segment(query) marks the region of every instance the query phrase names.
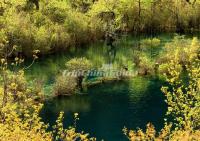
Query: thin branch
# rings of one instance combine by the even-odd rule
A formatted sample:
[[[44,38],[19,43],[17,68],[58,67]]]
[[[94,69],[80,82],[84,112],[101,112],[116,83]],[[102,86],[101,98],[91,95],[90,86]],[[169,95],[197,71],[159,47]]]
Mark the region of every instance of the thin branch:
[[[26,70],[30,68],[35,62],[36,59],[34,58],[32,62],[29,66],[23,68],[22,70]]]

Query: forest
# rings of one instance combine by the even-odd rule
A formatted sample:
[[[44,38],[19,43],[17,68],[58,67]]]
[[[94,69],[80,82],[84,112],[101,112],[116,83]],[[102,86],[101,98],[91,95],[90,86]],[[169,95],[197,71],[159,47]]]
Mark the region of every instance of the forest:
[[[0,0],[0,141],[94,141],[99,140],[114,141],[200,141],[200,11],[200,0]]]

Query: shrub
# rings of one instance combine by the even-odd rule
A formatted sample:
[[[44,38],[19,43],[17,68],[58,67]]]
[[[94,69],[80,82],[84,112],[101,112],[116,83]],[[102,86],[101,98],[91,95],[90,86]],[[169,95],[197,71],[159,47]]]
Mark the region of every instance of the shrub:
[[[152,38],[154,39],[145,39],[141,41],[141,46],[142,50],[147,50],[151,49],[151,47],[155,48],[159,46],[160,44],[160,39],[156,38]]]
[[[165,46],[163,53],[162,53],[160,58],[158,58],[156,62],[159,64],[160,64],[159,69],[160,73],[169,73],[169,69],[168,71],[169,65],[173,59],[177,64],[179,64],[182,69],[185,69],[186,66],[191,64],[191,60],[194,60],[194,58],[198,58],[199,56],[200,44],[197,38],[195,37],[191,40],[187,40],[183,37],[175,37],[173,41],[171,43],[167,43]]]
[[[154,74],[154,66],[155,66],[151,59],[147,56],[145,54],[141,54],[136,56],[135,57],[134,62],[138,68],[138,74],[141,75],[145,75]]]
[[[0,106],[1,104],[0,111],[0,136],[2,141],[12,141],[17,140],[30,141],[28,140],[36,141],[40,140],[41,141],[49,141],[53,140],[57,141],[61,140],[65,141],[78,139],[82,141],[88,140],[95,141],[95,138],[90,138],[89,135],[82,132],[80,133],[76,131],[76,124],[71,127],[64,129],[62,122],[64,118],[62,111],[53,129],[55,131],[47,131],[48,125],[44,124],[39,116],[42,105],[39,101],[35,101],[35,94],[32,87],[29,87],[27,82],[24,77],[24,70],[30,67],[20,69],[20,70],[16,69],[15,71],[8,71],[8,59],[6,54],[5,58],[0,58],[0,73],[2,77],[0,77]],[[24,61],[20,59],[15,57],[15,62],[12,63],[13,66],[17,66]],[[78,114],[74,114],[75,122],[78,120]],[[37,58],[36,53],[33,57]],[[37,53],[39,51],[34,52]]]
[[[166,77],[167,82],[171,85],[171,88],[167,87],[163,87],[162,90],[165,94],[167,99],[168,109],[167,115],[171,115],[174,119],[175,124],[177,128],[176,129],[190,130],[194,130],[199,128],[200,124],[200,117],[199,119],[200,109],[199,107],[200,103],[200,90],[199,86],[200,70],[200,60],[196,57],[186,66],[185,70],[181,69],[181,65],[176,63],[178,62],[173,60],[169,63],[168,70],[168,74],[165,75]],[[186,84],[184,78],[181,77],[183,73],[183,71],[186,71],[187,82]]]
[[[54,91],[55,95],[71,95],[75,94],[75,93],[77,86],[77,82],[75,77],[72,77],[68,76],[68,77],[61,75],[60,75],[56,77],[56,80],[54,86]]]
[[[90,69],[91,69],[92,65],[92,63],[88,60],[85,58],[76,58],[69,60],[66,64],[66,66],[68,70],[69,71],[76,72],[77,76],[75,76],[76,78],[78,88],[82,91],[83,89],[82,84],[83,80],[85,77],[85,76]]]
[[[63,24],[67,17],[68,13],[68,12],[70,9],[69,4],[65,1],[60,1],[55,0],[47,2],[42,11],[48,18],[50,18],[52,22],[56,23]]]
[[[71,7],[79,11],[84,13],[88,11],[90,7],[93,3],[95,0],[69,0]]]
[[[90,61],[87,59],[83,57],[84,58],[75,58],[70,60],[65,64],[68,70],[71,71],[77,71],[78,70],[86,72],[87,71],[90,69],[91,69],[92,65]]]
[[[141,131],[143,130],[139,129],[135,131],[131,130],[127,130],[127,128],[124,128],[123,131],[124,133],[127,137],[129,141],[147,141],[151,140],[160,141],[164,140],[173,141],[179,141],[183,140],[190,141],[198,140],[199,139],[200,131],[198,130],[195,131],[185,130],[172,131],[171,129],[172,125],[171,124],[167,125],[166,123],[165,127],[160,131],[162,132],[157,133],[154,126],[150,123],[147,125],[146,131]]]
[[[166,119],[165,127],[161,131],[159,134],[157,134],[153,125],[151,124],[147,124],[147,128],[145,132],[140,129],[136,131],[130,130],[128,132],[127,127],[123,129],[124,133],[130,141],[141,140],[167,140],[171,141],[178,140],[184,140],[191,141],[199,139],[200,131],[199,129],[200,125],[200,117],[199,119],[200,109],[199,107],[200,103],[200,79],[199,81],[200,75],[200,59],[198,55],[200,45],[199,45],[197,40],[195,37],[193,40],[184,46],[181,50],[187,50],[187,58],[184,63],[185,65],[183,68],[182,63],[182,58],[175,52],[170,51],[172,57],[164,64],[160,66],[160,69],[165,72],[167,68],[167,73],[165,73],[165,77],[167,82],[168,82],[168,86],[162,86],[162,90],[166,97],[166,101],[168,105],[168,110],[166,114],[170,117],[170,120]],[[170,48],[176,48],[176,45],[181,45],[178,39],[171,44]],[[187,76],[187,83],[185,84],[185,78],[181,77],[184,71],[186,71],[185,75]]]

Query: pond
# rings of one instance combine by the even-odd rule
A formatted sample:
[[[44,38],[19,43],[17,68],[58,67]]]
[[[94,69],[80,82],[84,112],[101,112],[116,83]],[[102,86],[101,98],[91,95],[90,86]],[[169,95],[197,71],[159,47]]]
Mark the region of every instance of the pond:
[[[34,63],[32,67],[25,72],[28,79],[31,80],[38,78],[42,80],[46,84],[46,88],[52,84],[54,84],[53,83],[55,79],[55,75],[59,73],[63,70],[67,68],[65,68],[65,63],[69,60],[75,57],[84,57],[91,61],[94,67],[100,68],[109,64],[110,64],[115,68],[120,68],[124,66],[128,67],[130,71],[135,70],[133,63],[134,50],[138,50],[138,46],[139,40],[148,39],[151,37],[149,36],[142,36],[139,38],[136,36],[126,36],[124,37],[123,37],[115,43],[113,48],[109,46],[108,46],[103,42],[99,42],[88,46],[80,47],[72,47],[68,50],[65,52],[51,55],[38,58],[40,59]],[[164,45],[166,43],[171,41],[174,35],[175,34],[165,34],[157,36],[161,42],[160,47],[156,48],[150,48],[153,50],[149,51],[149,50],[143,52],[148,55],[150,59],[152,58],[156,58],[160,51]],[[26,60],[25,65],[28,66],[31,62],[31,60]]]
[[[120,141],[127,140],[123,134],[122,130],[124,126],[130,129],[135,129],[138,127],[145,129],[146,124],[149,122],[153,123],[158,130],[162,128],[164,120],[164,115],[166,111],[166,105],[164,102],[164,97],[160,90],[161,84],[158,80],[154,80],[147,78],[136,77],[132,80],[123,82],[119,81],[120,82],[102,84],[89,88],[86,95],[78,95],[70,97],[61,97],[55,98],[46,102],[41,114],[43,120],[51,125],[55,124],[55,121],[58,116],[60,111],[65,111],[64,117],[65,115],[64,125],[67,127],[73,124],[73,113],[79,113],[79,120],[77,126],[79,131],[84,131],[88,133],[92,136],[96,136],[98,140],[103,139],[106,141]]]
[[[65,115],[64,126],[67,127],[73,124],[73,113],[79,113],[79,117],[80,119],[77,124],[77,129],[80,131],[84,131],[92,136],[97,137],[98,140],[104,139],[106,141],[122,141],[127,140],[122,131],[123,127],[126,127],[130,129],[137,129],[138,127],[145,129],[146,124],[149,122],[153,123],[158,131],[163,127],[164,119],[167,107],[164,101],[164,96],[160,89],[163,83],[158,79],[154,77],[141,77],[137,76],[129,80],[124,80],[113,82],[104,83],[88,87],[84,92],[84,94],[79,94],[69,97],[58,97],[48,100],[44,103],[44,107],[41,112],[41,116],[44,122],[54,125],[60,111],[65,111],[64,117]],[[40,58],[26,73],[27,79],[31,81],[33,78],[37,78],[43,81],[45,94],[50,95],[53,93],[53,84],[55,80],[55,75],[65,69],[65,63],[70,59],[74,57],[85,57],[91,61],[95,67],[99,68],[104,65],[111,64],[116,68],[119,68],[125,65],[130,70],[134,70],[136,69],[133,63],[133,57],[134,51],[137,47],[138,43],[138,37],[126,36],[117,42],[114,49],[107,46],[102,42],[90,45],[87,47],[71,48],[66,53],[56,54]],[[161,40],[161,46],[167,42],[171,41],[173,35],[159,35],[159,39]],[[158,55],[160,50],[151,52],[152,58],[154,58]],[[141,38],[149,38],[145,36]]]

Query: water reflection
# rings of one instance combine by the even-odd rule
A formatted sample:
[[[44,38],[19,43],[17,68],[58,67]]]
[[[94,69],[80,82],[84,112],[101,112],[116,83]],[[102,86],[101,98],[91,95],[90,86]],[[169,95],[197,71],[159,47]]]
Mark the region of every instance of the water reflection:
[[[128,81],[120,81],[113,83],[109,83],[101,84],[88,88],[87,95],[68,97],[56,98],[51,100],[46,103],[42,112],[42,116],[45,122],[53,124],[60,111],[65,111],[65,117],[64,125],[67,127],[73,123],[73,119],[72,117],[74,112],[78,112],[80,115],[80,121],[78,121],[78,130],[88,132],[93,136],[95,136],[99,139],[104,139],[110,141],[126,140],[121,131],[124,126],[134,129],[140,127],[144,129],[146,124],[151,121],[155,125],[157,129],[161,128],[163,124],[163,119],[166,109],[163,96],[160,90],[161,83],[159,81],[147,78],[137,77],[132,80]]]
[[[90,111],[90,108],[91,106],[89,97],[85,95],[86,96],[82,95],[77,95],[75,96],[67,97],[63,97],[61,96],[54,99],[53,107],[54,105],[52,112],[55,111],[63,111],[68,113],[69,112],[73,113],[78,112],[86,112]],[[47,104],[51,104],[51,102],[47,102]]]
[[[65,63],[72,58],[77,57],[85,57],[91,61],[95,68],[100,68],[105,64],[112,64],[113,67],[116,68],[120,69],[125,67],[126,68],[130,71],[134,70],[135,68],[133,61],[134,55],[133,50],[137,49],[137,44],[139,39],[136,37],[128,36],[116,41],[110,45],[106,45],[106,44],[101,42],[94,44],[91,45],[87,47],[78,47],[80,48],[74,47],[70,48],[67,52],[43,57],[39,58],[39,60],[35,63],[34,63],[32,67],[26,71],[26,76],[31,80],[36,77],[37,78],[42,78],[47,85],[54,82],[54,78],[56,74],[64,69],[65,69]],[[166,36],[158,36],[161,40],[161,42],[165,43],[166,41]],[[30,62],[26,60],[25,64],[30,64],[31,59]],[[149,37],[144,36],[146,37],[141,37],[141,39],[145,39]],[[167,42],[171,41],[168,38]]]
[[[106,56],[107,54],[109,58],[108,61],[109,59],[108,64],[113,64],[115,60],[116,56],[117,49],[116,48],[114,45],[110,45],[112,46],[107,46],[108,48]]]

